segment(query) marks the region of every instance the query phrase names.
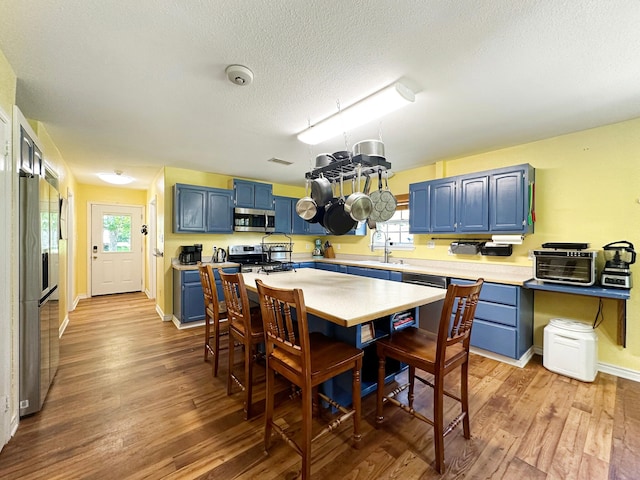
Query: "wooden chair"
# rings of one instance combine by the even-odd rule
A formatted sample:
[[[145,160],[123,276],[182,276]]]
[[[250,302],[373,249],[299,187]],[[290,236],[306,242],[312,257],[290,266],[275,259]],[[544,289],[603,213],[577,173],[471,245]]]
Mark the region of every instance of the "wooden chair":
[[[468,391],[468,375],[470,335],[478,299],[484,279],[479,279],[475,284],[465,286],[452,284],[448,287],[437,334],[413,327],[407,328],[377,341],[376,345],[379,362],[377,393],[377,424],[383,421],[383,404],[388,403],[393,404],[415,417],[431,425],[434,429],[434,439],[436,459],[436,470],[440,473],[444,473],[444,438],[462,421],[464,438],[470,438]],[[384,390],[386,356],[409,365],[408,383],[397,388],[385,397]],[[414,410],[414,383],[416,378],[434,389],[433,420]],[[445,429],[443,414],[444,394],[461,403],[461,412]],[[460,397],[444,390],[444,377],[461,366]],[[395,397],[408,387],[408,405],[404,405]],[[433,375],[433,383],[416,375],[416,368]]]
[[[210,353],[213,361],[213,376],[216,377],[218,372],[220,344],[220,337],[228,334],[228,322],[221,323],[221,319],[227,315],[226,305],[224,301],[219,301],[218,298],[212,266],[210,265],[199,265],[199,271],[205,305],[205,331],[204,354],[204,360],[207,361]]]
[[[264,343],[264,331],[259,307],[251,308],[243,278],[242,273],[224,273],[222,269],[218,269],[223,288],[229,324],[229,365],[227,381],[227,394],[231,396],[234,382],[239,386],[244,393],[244,403],[245,419],[249,419],[252,415],[253,368],[257,357],[257,345]],[[244,376],[243,381],[234,373],[235,353],[234,344],[236,340],[242,345],[244,356]]]
[[[265,422],[265,451],[269,449],[272,430],[276,431],[302,458],[302,480],[310,478],[311,454],[311,445],[313,441],[328,432],[332,431],[349,418],[353,417],[353,437],[355,441],[360,441],[361,390],[360,379],[363,351],[350,345],[330,338],[318,332],[309,333],[306,310],[302,289],[289,290],[270,287],[256,279],[265,333],[267,372]],[[275,391],[275,377],[277,373],[301,389],[302,411],[302,438],[298,443],[279,425],[273,420]],[[345,408],[319,391],[319,385],[341,373],[352,371],[352,408]],[[319,397],[340,411],[342,416],[332,422],[312,439],[312,417],[319,409]]]

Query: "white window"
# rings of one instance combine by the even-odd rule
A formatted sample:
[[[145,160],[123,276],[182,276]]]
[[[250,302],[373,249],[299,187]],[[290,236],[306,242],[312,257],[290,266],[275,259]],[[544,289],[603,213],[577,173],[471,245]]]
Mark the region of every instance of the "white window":
[[[413,236],[409,231],[409,209],[398,209],[394,214],[391,219],[386,222],[378,222],[375,230],[371,230],[371,244],[374,249],[380,248],[384,249],[385,237],[390,243],[391,249],[414,249]]]

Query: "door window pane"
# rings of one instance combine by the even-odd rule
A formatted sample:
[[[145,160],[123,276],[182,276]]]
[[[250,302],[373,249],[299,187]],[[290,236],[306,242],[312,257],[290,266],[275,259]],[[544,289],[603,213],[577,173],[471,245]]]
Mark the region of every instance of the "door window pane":
[[[103,215],[103,252],[131,252],[131,215]]]

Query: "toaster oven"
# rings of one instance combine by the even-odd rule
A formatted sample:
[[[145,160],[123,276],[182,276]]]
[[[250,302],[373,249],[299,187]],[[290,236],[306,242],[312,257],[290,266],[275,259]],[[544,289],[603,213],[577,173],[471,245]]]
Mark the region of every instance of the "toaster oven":
[[[559,249],[547,250],[543,249],[541,250],[533,250],[534,260],[534,278],[539,281],[562,284],[584,286],[592,286],[596,281],[596,263],[598,251],[592,250],[565,250]]]

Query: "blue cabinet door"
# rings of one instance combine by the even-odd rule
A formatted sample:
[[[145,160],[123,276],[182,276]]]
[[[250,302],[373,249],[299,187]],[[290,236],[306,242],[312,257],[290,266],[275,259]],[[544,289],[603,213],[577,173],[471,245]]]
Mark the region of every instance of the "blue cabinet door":
[[[524,203],[524,168],[518,168],[518,169],[501,173],[492,174],[490,178],[490,227],[491,231],[501,232],[523,232],[527,230]]]
[[[306,225],[305,224],[306,230],[306,234],[311,235],[326,235],[328,234],[324,227],[319,223],[310,223],[303,220],[303,221]]]
[[[182,300],[182,316],[181,323],[185,323],[202,320],[205,318],[205,313],[203,292],[200,282],[193,282],[183,283]]]
[[[255,190],[253,182],[246,181],[234,179],[234,203],[236,207],[249,208],[254,208],[254,194]]]
[[[410,184],[409,189],[410,194],[409,199],[410,219],[409,217],[410,233],[428,233],[430,229],[429,202],[429,182],[422,182],[415,184]]]
[[[444,179],[430,182],[430,191],[429,195],[430,205],[430,218],[431,232],[456,232],[456,179]]]
[[[279,196],[274,196],[275,218],[275,231],[281,233],[286,233],[288,234],[293,233],[292,216],[295,212],[294,208],[296,200],[294,198]]]
[[[180,184],[174,186],[174,219],[173,231],[177,233],[204,233],[206,230],[206,219],[205,214],[207,202],[206,188]]]
[[[462,232],[485,232],[489,230],[489,176],[485,174],[480,176],[464,176],[459,180],[458,214],[457,231]]]
[[[274,208],[273,201],[272,185],[263,183],[255,183],[254,188],[254,208],[271,210]]]
[[[233,203],[231,191],[219,189],[207,189],[207,205],[206,214],[207,224],[206,229],[207,233],[231,233],[233,230],[233,222],[232,218],[233,212]]]

